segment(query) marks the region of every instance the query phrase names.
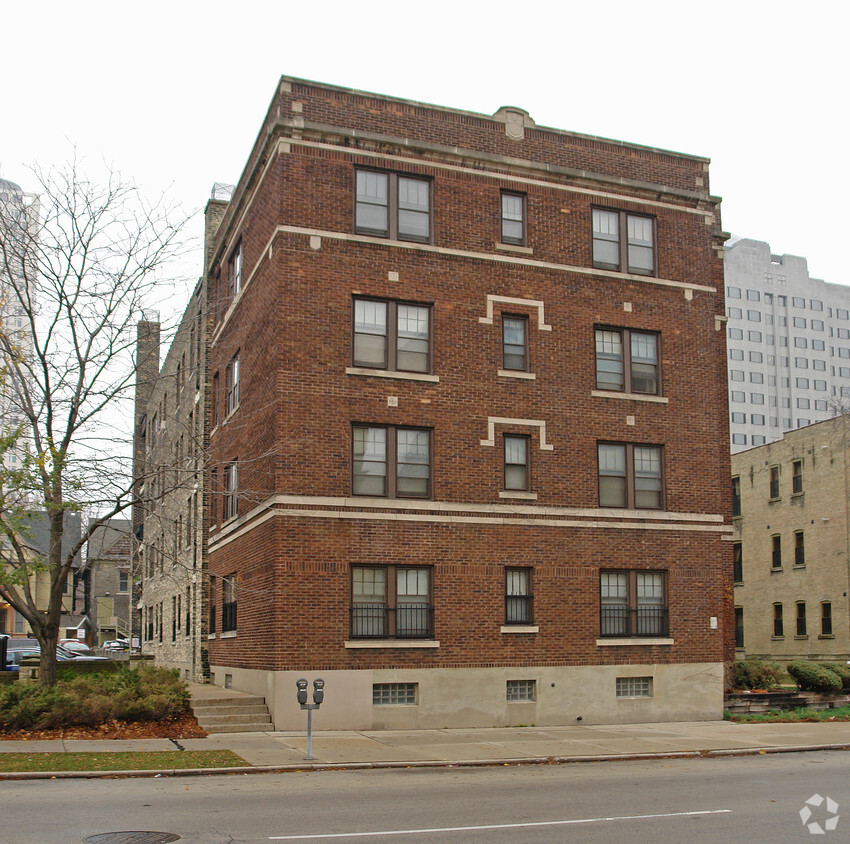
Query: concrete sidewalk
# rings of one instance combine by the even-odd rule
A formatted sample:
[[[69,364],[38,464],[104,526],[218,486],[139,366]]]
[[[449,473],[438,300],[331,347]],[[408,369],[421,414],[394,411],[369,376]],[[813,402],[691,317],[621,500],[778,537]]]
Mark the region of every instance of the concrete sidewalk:
[[[722,721],[618,725],[398,731],[314,731],[311,750],[315,761],[305,761],[307,739],[305,732],[218,733],[201,739],[185,739],[176,744],[168,739],[134,740],[92,740],[0,741],[0,752],[70,752],[123,751],[196,750],[230,750],[245,760],[253,771],[378,767],[565,762],[663,757],[834,749],[850,748],[850,722],[740,724]],[[127,771],[127,775],[151,775],[151,771]],[[47,776],[0,774],[0,778],[34,776]],[[220,769],[223,774],[242,769]],[[124,772],[103,772],[110,777]],[[78,776],[92,776],[91,771]]]

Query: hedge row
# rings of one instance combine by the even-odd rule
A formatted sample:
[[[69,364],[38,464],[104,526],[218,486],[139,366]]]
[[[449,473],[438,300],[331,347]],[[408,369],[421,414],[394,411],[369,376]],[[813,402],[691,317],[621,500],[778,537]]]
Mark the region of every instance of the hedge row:
[[[43,688],[35,684],[19,682],[0,687],[0,729],[43,729],[60,726],[95,726],[113,721],[147,721],[179,716],[189,711],[189,692],[176,670],[145,666],[133,669],[122,665],[119,671],[74,676],[60,671],[56,686]]]
[[[805,691],[834,691],[841,690],[850,691],[850,667],[841,663],[818,663],[802,660],[787,663],[786,671],[795,681],[799,689]],[[767,662],[754,658],[749,658],[732,663],[732,688],[741,689],[762,689],[769,690],[777,686],[783,673],[780,665],[775,662]]]

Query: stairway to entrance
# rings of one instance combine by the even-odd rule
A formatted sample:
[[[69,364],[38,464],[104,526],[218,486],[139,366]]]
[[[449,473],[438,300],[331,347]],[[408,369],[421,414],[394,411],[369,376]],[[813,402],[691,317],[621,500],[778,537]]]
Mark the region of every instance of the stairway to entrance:
[[[209,733],[242,732],[266,732],[273,731],[274,727],[264,698],[246,693],[211,685],[189,684],[192,710],[200,726]]]

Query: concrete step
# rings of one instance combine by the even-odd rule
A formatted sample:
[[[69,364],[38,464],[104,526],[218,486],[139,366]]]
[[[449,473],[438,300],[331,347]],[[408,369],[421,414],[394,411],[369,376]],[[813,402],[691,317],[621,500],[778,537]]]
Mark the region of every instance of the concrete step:
[[[267,711],[266,713],[234,714],[206,715],[202,718],[198,718],[199,723],[205,728],[213,725],[218,726],[230,724],[245,723],[260,723],[271,724],[271,719]]]
[[[256,704],[235,703],[225,706],[195,705],[192,708],[195,715],[198,719],[213,716],[262,715],[268,715],[268,709],[264,703]]]
[[[274,729],[264,698],[243,693],[221,690],[221,694],[207,687],[202,692],[191,699],[191,707],[200,726],[209,733],[242,732],[267,732]]]

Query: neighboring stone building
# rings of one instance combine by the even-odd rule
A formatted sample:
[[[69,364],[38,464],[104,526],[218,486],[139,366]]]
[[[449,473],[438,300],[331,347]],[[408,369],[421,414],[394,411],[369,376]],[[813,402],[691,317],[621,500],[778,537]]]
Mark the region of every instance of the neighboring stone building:
[[[739,655],[797,659],[850,659],[850,533],[847,514],[850,497],[850,417],[841,416],[786,433],[782,440],[732,455],[735,513],[735,571],[736,643]]]
[[[204,596],[204,531],[205,377],[205,285],[198,284],[160,369],[159,364],[160,325],[151,314],[138,325],[136,405],[136,433],[134,447],[134,475],[136,482],[136,504],[133,509],[133,529],[139,541],[135,559],[135,572],[141,581],[140,612],[132,624],[142,631],[142,651],[155,656],[157,664],[177,668],[183,677],[200,682],[208,677],[205,629],[201,621]]]
[[[725,257],[731,436],[732,452],[780,439],[784,432],[835,416],[837,406],[850,398],[850,287],[810,278],[805,257],[772,254],[768,243],[743,238],[726,246]]]
[[[97,644],[120,637],[125,638],[138,638],[140,634],[138,622],[133,623],[131,614],[132,572],[132,532],[130,519],[114,518],[106,524],[94,530],[88,540],[85,569],[88,573],[90,601],[90,616]]]
[[[590,723],[716,718],[722,714],[723,664],[732,654],[730,510],[723,248],[718,199],[710,195],[707,159],[540,127],[522,109],[503,107],[492,117],[283,77],[209,252],[210,374],[209,654],[214,683],[265,695],[278,730],[304,727],[295,694],[296,677],[326,679],[323,729]],[[148,411],[148,446],[173,410],[174,347]],[[152,585],[143,598],[158,657],[169,645],[167,593]],[[144,543],[169,543],[170,526],[159,540],[148,516]],[[148,565],[167,578],[169,555],[158,552]]]

